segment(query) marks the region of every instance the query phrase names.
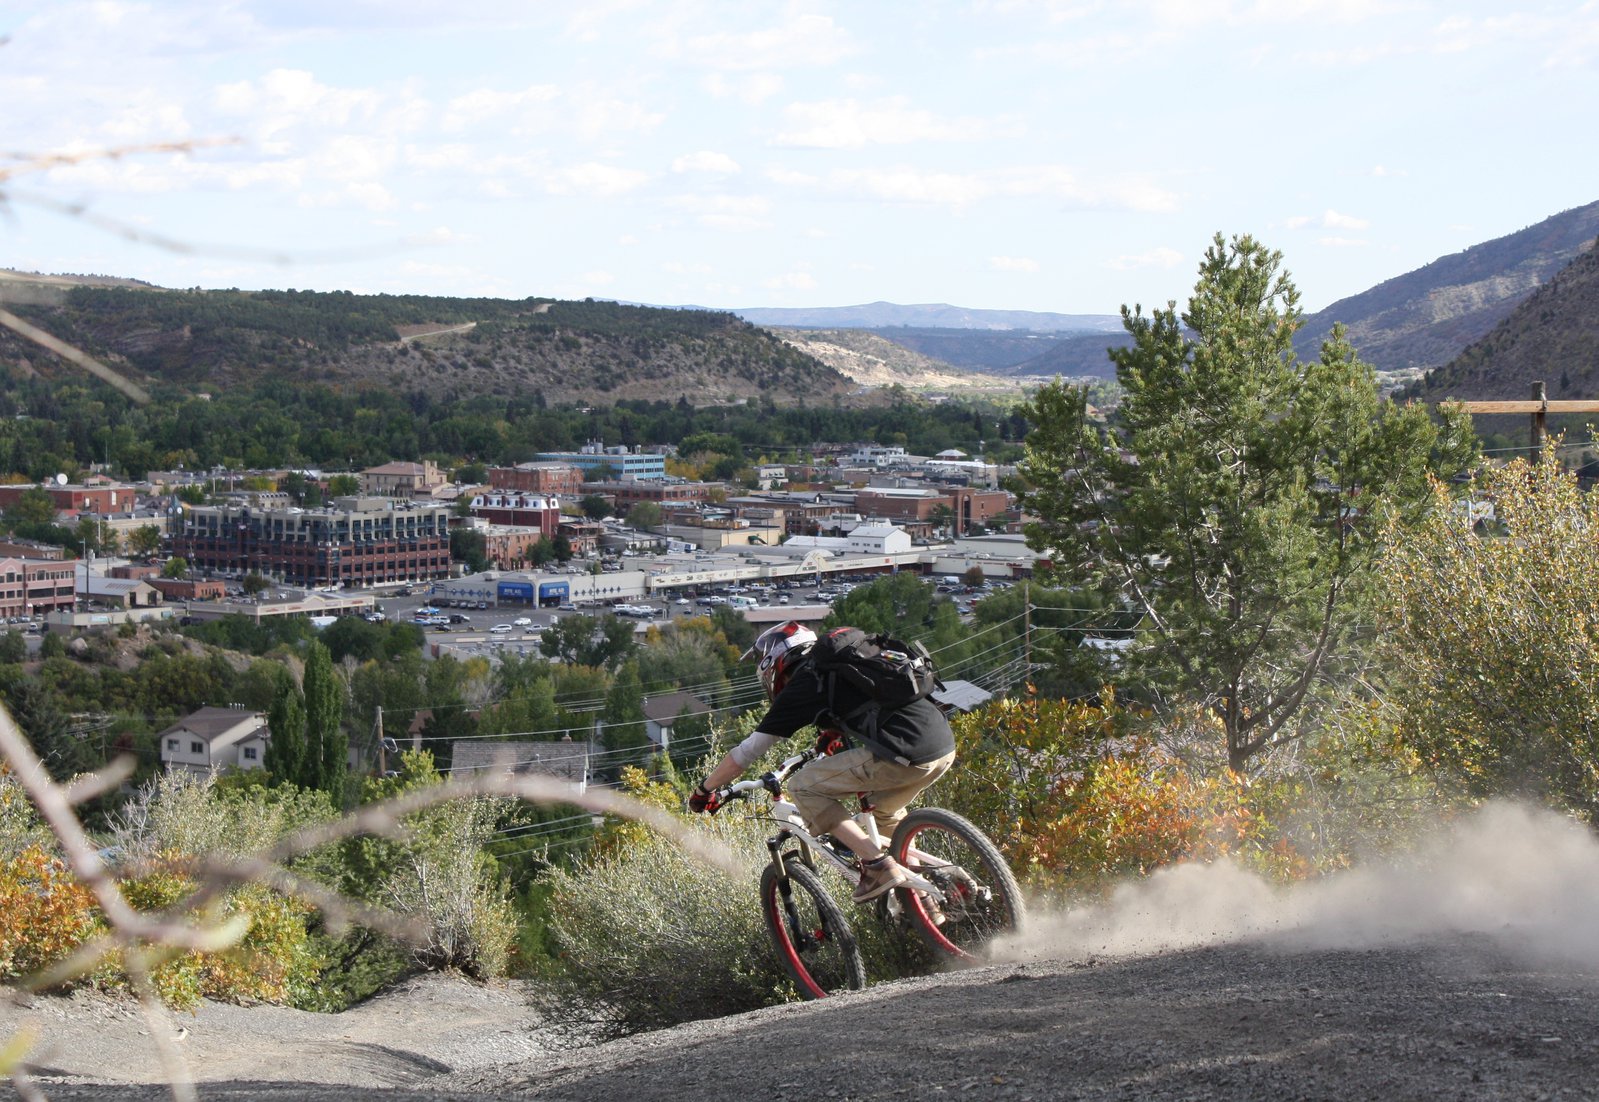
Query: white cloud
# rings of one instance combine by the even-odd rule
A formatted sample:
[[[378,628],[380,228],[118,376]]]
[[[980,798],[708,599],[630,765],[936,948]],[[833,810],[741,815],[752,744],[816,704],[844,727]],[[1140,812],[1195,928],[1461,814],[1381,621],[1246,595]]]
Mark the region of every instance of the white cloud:
[[[594,162],[588,162],[553,170],[544,174],[544,186],[549,193],[562,195],[613,196],[633,191],[645,185],[650,179],[648,173]]]
[[[535,85],[516,91],[501,91],[490,89],[479,89],[451,99],[446,106],[440,125],[445,131],[454,131],[490,123],[509,114],[524,116],[533,108],[549,104],[558,98],[560,92],[554,85]]]
[[[225,115],[238,116],[252,121],[251,129],[264,140],[296,128],[326,130],[369,120],[376,114],[381,102],[379,94],[369,89],[341,88],[321,83],[307,70],[275,69],[256,82],[246,81],[223,85],[216,89],[216,106]]]
[[[1285,220],[1285,226],[1290,229],[1301,229],[1311,227],[1342,230],[1364,230],[1369,228],[1370,224],[1369,220],[1342,213],[1329,208],[1320,215],[1303,215],[1293,216]]]
[[[1114,258],[1107,263],[1110,268],[1120,271],[1130,271],[1151,268],[1170,269],[1183,262],[1184,254],[1169,247],[1159,247],[1139,254],[1125,254]]]
[[[671,166],[673,171],[679,173],[694,172],[727,175],[732,175],[741,172],[741,167],[733,158],[724,153],[709,151],[700,151],[683,155],[674,159]]]
[[[768,170],[767,177],[775,183],[807,190],[876,200],[962,207],[995,198],[1037,198],[1062,202],[1077,208],[1165,212],[1174,209],[1177,199],[1172,193],[1148,181],[1136,178],[1118,178],[1095,182],[1081,182],[1073,170],[1056,164],[967,172],[950,172],[901,167],[834,170],[822,178],[784,169]]]
[[[568,97],[567,110],[572,112],[576,131],[583,138],[590,141],[609,139],[619,134],[649,131],[657,127],[666,118],[663,113],[652,111],[640,104],[617,99],[599,98],[590,92]]]
[[[765,288],[771,290],[813,290],[817,285],[816,280],[808,271],[800,270],[796,270],[762,280],[761,285]]]
[[[669,207],[685,212],[706,228],[731,232],[746,232],[770,227],[770,201],[761,196],[701,195],[678,195],[666,201]]]
[[[965,141],[988,137],[1003,126],[976,118],[942,119],[925,110],[912,108],[904,97],[896,97],[867,106],[853,99],[791,104],[784,112],[785,129],[773,137],[771,144],[786,147],[850,149],[879,144],[903,144],[925,141]]]
[[[992,269],[1000,271],[1032,273],[1039,270],[1039,263],[1034,259],[1025,257],[993,256],[989,258],[989,265]]]
[[[717,72],[706,74],[700,85],[710,95],[719,99],[734,98],[751,105],[758,105],[780,92],[784,86],[783,78],[776,74],[763,72],[733,75]]]
[[[663,28],[654,52],[659,56],[697,67],[720,71],[771,71],[791,68],[808,69],[829,66],[854,53],[857,49],[848,33],[839,27],[829,15],[790,10],[784,22],[753,30],[681,35],[674,29]]]

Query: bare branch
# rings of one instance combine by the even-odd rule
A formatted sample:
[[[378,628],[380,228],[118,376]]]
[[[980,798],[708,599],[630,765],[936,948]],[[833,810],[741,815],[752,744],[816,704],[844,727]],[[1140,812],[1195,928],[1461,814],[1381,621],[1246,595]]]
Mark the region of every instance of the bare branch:
[[[136,384],[82,351],[4,309],[0,309],[0,325],[9,329],[90,372],[140,404],[149,403],[150,395]]]

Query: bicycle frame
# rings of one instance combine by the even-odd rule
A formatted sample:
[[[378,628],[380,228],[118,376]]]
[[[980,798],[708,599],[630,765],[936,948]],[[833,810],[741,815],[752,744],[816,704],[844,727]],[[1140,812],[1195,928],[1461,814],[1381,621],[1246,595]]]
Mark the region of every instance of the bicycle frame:
[[[840,843],[829,844],[810,831],[799,814],[797,807],[784,796],[781,784],[796,770],[819,756],[815,750],[806,750],[785,760],[774,770],[754,779],[734,783],[726,788],[729,799],[749,799],[753,793],[764,792],[773,800],[769,817],[780,829],[767,843],[775,873],[786,882],[788,876],[784,860],[784,847],[791,841],[799,841],[801,861],[813,869],[817,866],[813,855],[818,854],[851,885],[858,884],[861,873],[850,861],[855,857]],[[925,894],[936,902],[943,903],[945,897],[937,887],[911,869],[906,869],[909,878],[901,887]],[[884,844],[874,817],[866,807],[852,817],[880,850]],[[903,907],[894,892],[882,897],[890,915],[897,915]],[[837,852],[835,845],[849,855],[848,859]]]

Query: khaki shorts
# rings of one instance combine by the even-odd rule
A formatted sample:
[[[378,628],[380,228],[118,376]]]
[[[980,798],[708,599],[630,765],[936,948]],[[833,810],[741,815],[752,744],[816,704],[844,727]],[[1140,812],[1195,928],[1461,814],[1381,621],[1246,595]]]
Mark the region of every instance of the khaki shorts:
[[[873,815],[885,845],[898,821],[904,817],[906,807],[919,793],[943,775],[954,761],[954,752],[927,764],[905,765],[879,758],[862,746],[810,762],[787,780],[787,792],[809,827],[817,833],[829,833],[853,813],[839,802],[865,792],[873,806]]]

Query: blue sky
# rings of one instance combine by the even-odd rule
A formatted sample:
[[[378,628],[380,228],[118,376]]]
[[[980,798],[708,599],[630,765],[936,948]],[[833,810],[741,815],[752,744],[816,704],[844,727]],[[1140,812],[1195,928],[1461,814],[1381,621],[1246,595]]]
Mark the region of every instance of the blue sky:
[[[593,297],[726,307],[846,305],[878,300],[1091,314],[1185,298],[1211,235],[1251,233],[1282,251],[1310,309],[1599,196],[1599,2],[1461,3],[1388,0],[871,0],[852,3],[599,0],[427,3],[411,0],[0,3],[0,95],[9,106],[2,267],[122,275],[175,287],[283,287],[455,295]]]

